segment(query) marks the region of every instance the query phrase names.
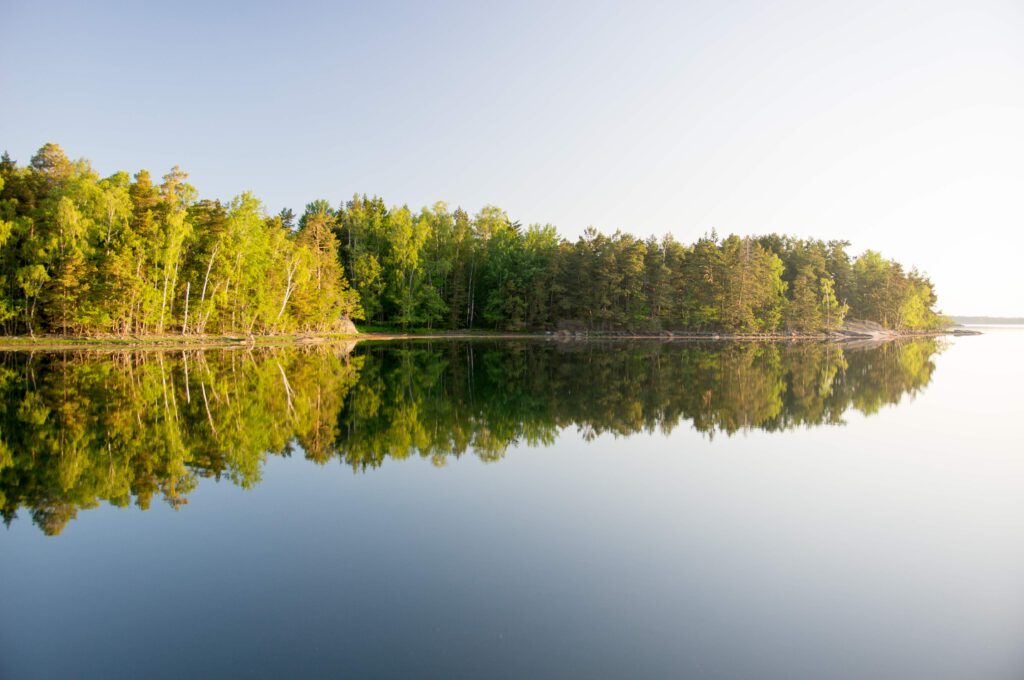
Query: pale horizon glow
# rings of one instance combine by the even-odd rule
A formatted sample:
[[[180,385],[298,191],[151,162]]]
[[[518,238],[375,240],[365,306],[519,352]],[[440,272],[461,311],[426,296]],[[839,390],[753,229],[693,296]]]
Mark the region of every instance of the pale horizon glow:
[[[250,189],[274,212],[324,197],[336,205],[358,191],[417,208],[442,200],[474,212],[486,204],[497,204],[522,223],[552,223],[571,239],[589,225],[646,236],[670,233],[688,243],[713,228],[721,234],[781,233],[851,241],[853,254],[871,248],[931,275],[943,310],[950,314],[1024,316],[1024,101],[1024,6],[1018,2],[828,2],[556,3],[288,3],[37,3],[9,0],[0,7],[0,94],[0,146],[23,165],[45,141],[59,142],[72,157],[88,157],[101,174],[146,167],[157,176],[180,164],[203,196],[225,199]]]

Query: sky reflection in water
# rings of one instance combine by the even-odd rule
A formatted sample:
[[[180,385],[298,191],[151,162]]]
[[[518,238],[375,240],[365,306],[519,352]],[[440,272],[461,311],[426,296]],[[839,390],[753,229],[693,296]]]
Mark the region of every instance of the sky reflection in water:
[[[1018,431],[1021,333],[995,332],[948,342],[923,341],[848,351],[825,345],[570,344],[519,342],[361,344],[353,350],[3,356],[0,492],[9,527],[1,540],[0,597],[11,616],[0,627],[0,673],[5,677],[343,674],[356,675],[663,677],[1016,677],[1021,669],[1024,493]]]

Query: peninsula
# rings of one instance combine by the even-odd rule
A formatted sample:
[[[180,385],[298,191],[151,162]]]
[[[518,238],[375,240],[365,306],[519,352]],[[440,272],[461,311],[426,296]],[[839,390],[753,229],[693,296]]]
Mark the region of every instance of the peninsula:
[[[815,336],[841,332],[847,318],[872,323],[886,333],[932,332],[951,325],[937,310],[935,289],[927,276],[870,250],[854,257],[847,241],[803,239],[774,234],[758,237],[706,235],[690,245],[668,237],[642,239],[620,230],[609,236],[589,227],[577,240],[565,239],[552,225],[522,225],[494,205],[472,214],[441,202],[415,212],[405,205],[388,207],[382,198],[357,195],[338,205],[316,199],[298,216],[288,208],[272,216],[255,196],[246,192],[228,202],[201,198],[177,166],[156,183],[146,170],[100,177],[87,160],[71,160],[57,144],[47,143],[22,167],[5,153],[0,161],[0,334],[9,337],[103,338],[135,343],[221,339],[252,342],[261,337],[352,335],[355,321],[364,321],[371,330],[393,330],[644,335]]]

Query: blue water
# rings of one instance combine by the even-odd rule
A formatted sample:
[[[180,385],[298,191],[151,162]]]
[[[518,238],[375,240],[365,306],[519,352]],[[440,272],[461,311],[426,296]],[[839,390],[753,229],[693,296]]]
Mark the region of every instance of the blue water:
[[[0,677],[11,678],[257,677],[912,678],[1024,678],[1024,363],[1024,331],[997,331],[952,340],[935,356],[929,384],[872,414],[846,410],[843,425],[801,426],[774,432],[756,427],[710,437],[683,418],[670,429],[618,435],[563,422],[551,445],[515,443],[494,463],[468,453],[438,464],[416,455],[360,472],[337,460],[318,465],[302,456],[266,456],[256,485],[202,478],[179,509],[155,500],[147,511],[102,503],[78,511],[57,536],[47,536],[23,510],[0,535]]]

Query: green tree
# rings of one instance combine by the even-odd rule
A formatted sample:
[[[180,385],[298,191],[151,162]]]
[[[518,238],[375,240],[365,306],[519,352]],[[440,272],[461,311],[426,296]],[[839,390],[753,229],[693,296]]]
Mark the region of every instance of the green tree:
[[[318,212],[308,216],[296,237],[296,245],[304,252],[309,272],[308,283],[296,291],[296,306],[301,310],[300,323],[304,327],[320,331],[339,329],[345,320],[363,318],[363,313],[357,294],[350,289],[338,257],[338,242],[332,227],[333,218],[328,212]]]

